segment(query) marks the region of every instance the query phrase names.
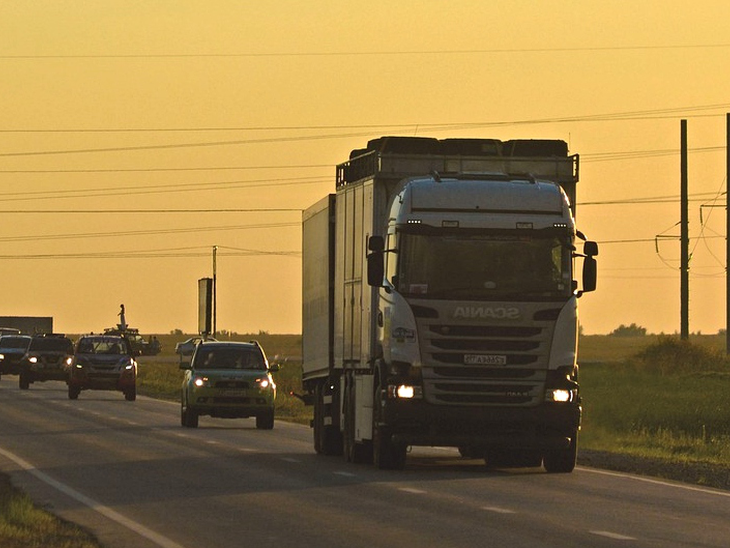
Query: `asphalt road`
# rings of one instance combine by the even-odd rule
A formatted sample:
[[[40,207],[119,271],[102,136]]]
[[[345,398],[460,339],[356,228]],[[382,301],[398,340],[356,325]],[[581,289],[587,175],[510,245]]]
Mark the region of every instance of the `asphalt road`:
[[[370,466],[346,464],[342,459],[314,455],[309,428],[277,421],[274,431],[256,431],[253,419],[224,420],[201,417],[199,429],[182,429],[177,404],[138,397],[136,402],[126,402],[121,393],[85,391],[76,402],[68,400],[65,385],[59,382],[36,383],[27,391],[19,391],[16,377],[5,376],[0,383],[0,468],[37,501],[62,517],[91,529],[106,547],[144,548],[289,547],[303,548],[446,547],[730,547],[730,492],[714,490],[579,467],[570,475],[547,475],[542,469],[486,471],[479,461],[461,459],[454,450],[442,448],[414,449],[403,472],[379,471]]]

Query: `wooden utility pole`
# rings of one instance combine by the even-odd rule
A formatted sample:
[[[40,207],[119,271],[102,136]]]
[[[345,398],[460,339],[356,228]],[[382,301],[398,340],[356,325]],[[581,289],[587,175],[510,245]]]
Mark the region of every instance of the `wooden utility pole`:
[[[681,301],[681,329],[680,334],[682,340],[689,340],[689,231],[688,208],[688,161],[687,138],[687,120],[681,120],[681,234],[680,238],[681,254],[681,293],[680,297]]]
[[[730,355],[730,272],[727,267],[730,262],[730,169],[730,112],[726,116],[726,353]]]

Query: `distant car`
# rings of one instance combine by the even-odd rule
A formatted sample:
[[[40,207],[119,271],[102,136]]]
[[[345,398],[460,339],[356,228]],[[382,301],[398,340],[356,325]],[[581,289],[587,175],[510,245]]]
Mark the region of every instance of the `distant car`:
[[[241,342],[203,342],[197,345],[190,363],[181,363],[180,368],[185,370],[181,398],[181,423],[183,427],[196,428],[200,414],[223,418],[235,418],[256,417],[256,428],[271,430],[274,426],[274,403],[276,395],[276,387],[271,373],[279,370],[277,365],[270,366],[263,350],[256,341],[247,343]]]
[[[203,342],[209,341],[213,342],[217,342],[216,338],[210,337],[197,336],[188,339],[182,342],[177,343],[175,347],[175,353],[181,356],[192,356],[195,350],[196,346]]]
[[[73,400],[77,399],[81,391],[89,389],[106,390],[115,390],[123,392],[126,400],[133,402],[136,398],[137,363],[135,359],[136,352],[132,348],[126,337],[109,335],[85,335],[80,338],[77,343],[72,363],[68,366],[68,397]]]
[[[29,385],[37,381],[58,380],[67,381],[68,367],[73,359],[73,342],[63,334],[40,334],[32,337],[27,350],[19,364],[19,389],[28,390]]]
[[[20,363],[26,353],[32,337],[27,335],[2,335],[0,338],[0,374],[18,374],[20,367]]]

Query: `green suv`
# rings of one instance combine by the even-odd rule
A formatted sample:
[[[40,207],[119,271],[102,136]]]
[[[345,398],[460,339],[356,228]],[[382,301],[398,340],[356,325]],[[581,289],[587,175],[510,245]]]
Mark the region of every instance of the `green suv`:
[[[270,366],[263,350],[257,341],[250,342],[204,342],[196,346],[190,363],[181,363],[180,368],[185,370],[181,396],[181,424],[185,427],[194,428],[198,426],[198,419],[200,415],[222,418],[235,418],[256,417],[256,428],[261,429],[272,429],[274,425],[274,402],[276,394],[276,387],[271,374],[279,369],[277,365]]]

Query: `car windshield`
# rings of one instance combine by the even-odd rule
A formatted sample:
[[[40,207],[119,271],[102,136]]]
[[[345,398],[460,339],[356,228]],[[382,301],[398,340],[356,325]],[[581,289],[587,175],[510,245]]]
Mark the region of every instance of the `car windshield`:
[[[253,349],[248,348],[222,347],[199,347],[195,357],[194,367],[198,369],[266,369],[261,354]]]
[[[0,347],[4,348],[13,349],[27,349],[30,343],[30,339],[22,337],[2,337],[0,340]]]
[[[77,353],[88,354],[109,354],[113,355],[124,354],[128,354],[127,346],[123,339],[115,338],[97,338],[93,339],[82,339],[79,343]]]
[[[49,337],[45,338],[39,338],[33,339],[29,347],[29,350],[65,352],[69,354],[73,354],[73,346],[70,340],[66,338],[58,338]]]

